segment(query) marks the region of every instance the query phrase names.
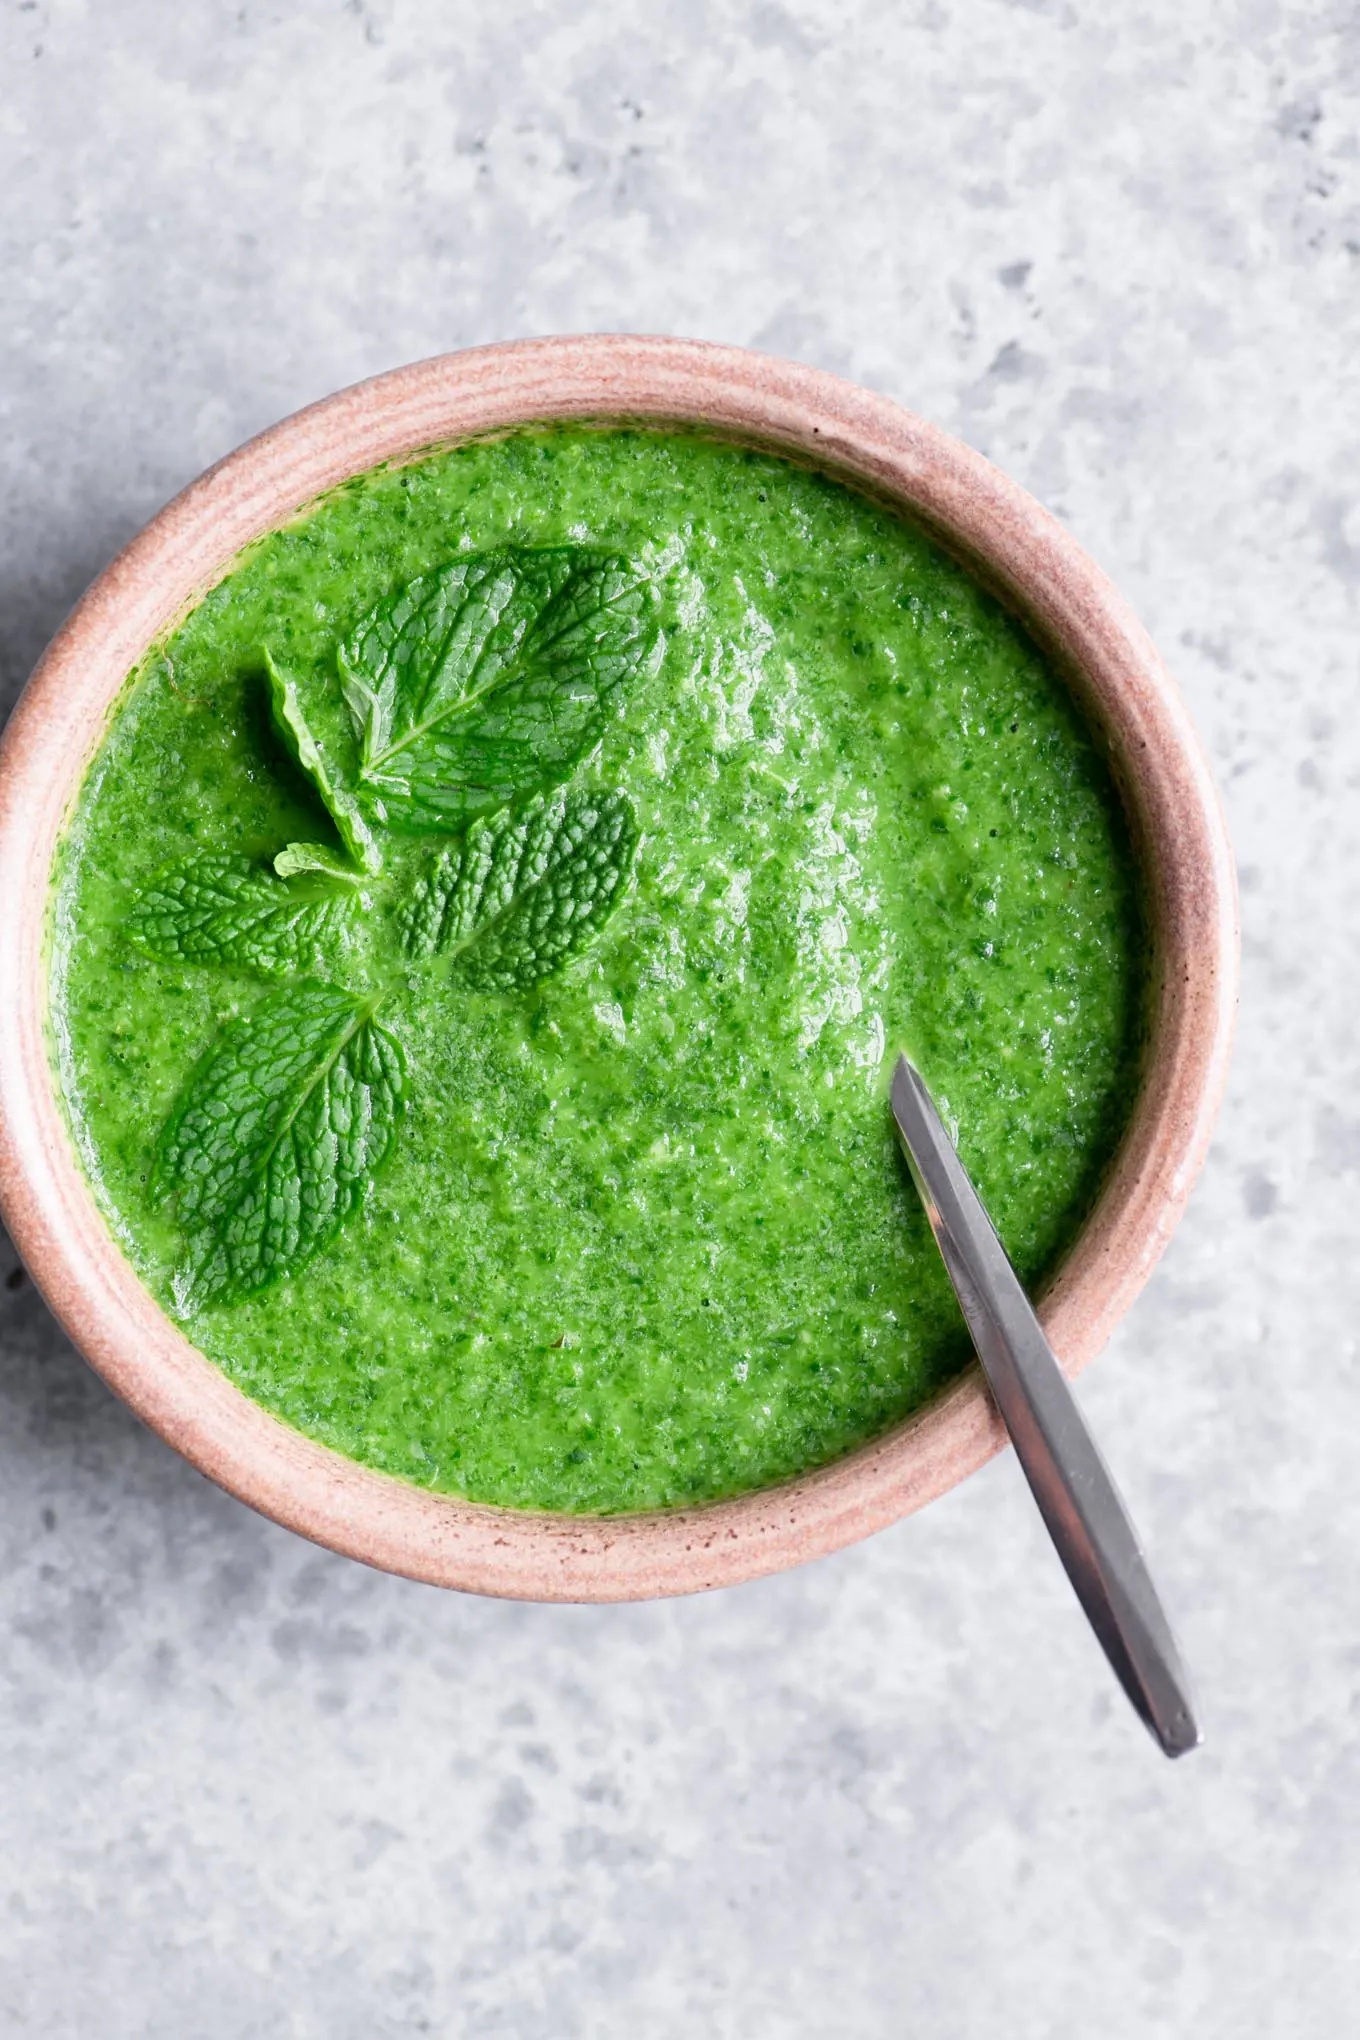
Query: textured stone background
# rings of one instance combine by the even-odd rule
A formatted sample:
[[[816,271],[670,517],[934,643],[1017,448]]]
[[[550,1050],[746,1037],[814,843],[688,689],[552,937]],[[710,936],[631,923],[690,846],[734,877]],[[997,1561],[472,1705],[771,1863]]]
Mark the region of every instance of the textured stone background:
[[[688,1603],[605,1611],[532,1609],[439,1595],[319,1553],[219,1495],[134,1423],[85,1370],[21,1280],[0,1291],[0,2030],[52,2040],[378,2040],[418,2033],[554,2040],[823,2040],[1316,2035],[1354,2032],[1360,1972],[1360,1733],[1357,968],[1360,213],[1357,13],[1339,0],[1132,0],[1124,7],[967,0],[493,0],[1,2],[0,7],[0,404],[0,655],[7,700],[88,577],[194,472],[276,417],[343,383],[424,353],[504,336],[596,327],[669,330],[779,349],[890,391],[984,449],[1064,517],[1131,596],[1181,676],[1220,772],[1243,869],[1246,991],[1233,1087],[1209,1171],[1161,1272],[1082,1392],[1147,1533],[1201,1683],[1209,1746],[1173,1770],[1128,1715],[1078,1617],[1009,1459],[875,1543],[788,1577]]]

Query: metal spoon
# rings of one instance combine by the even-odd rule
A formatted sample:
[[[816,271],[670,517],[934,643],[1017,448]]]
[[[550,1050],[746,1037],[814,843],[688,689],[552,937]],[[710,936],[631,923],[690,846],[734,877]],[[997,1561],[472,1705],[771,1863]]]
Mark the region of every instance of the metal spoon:
[[[908,1163],[988,1381],[1042,1516],[1083,1608],[1127,1696],[1165,1753],[1176,1758],[1200,1743],[1189,1681],[1128,1514],[1060,1367],[919,1073],[904,1054],[894,1070],[890,1104]]]

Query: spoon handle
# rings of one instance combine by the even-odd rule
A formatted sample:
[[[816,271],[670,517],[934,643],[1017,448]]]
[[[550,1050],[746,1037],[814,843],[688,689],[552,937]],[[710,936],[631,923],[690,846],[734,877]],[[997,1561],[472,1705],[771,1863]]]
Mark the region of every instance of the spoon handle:
[[[891,1106],[907,1161],[991,1389],[1047,1528],[1088,1619],[1132,1704],[1168,1757],[1181,1756],[1201,1741],[1187,1676],[1127,1511],[1061,1369],[920,1075],[903,1054],[892,1077]]]

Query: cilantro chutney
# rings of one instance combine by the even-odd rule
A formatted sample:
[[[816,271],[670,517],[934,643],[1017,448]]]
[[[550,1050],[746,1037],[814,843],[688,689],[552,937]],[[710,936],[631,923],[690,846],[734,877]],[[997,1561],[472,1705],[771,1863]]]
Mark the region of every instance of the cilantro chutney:
[[[519,432],[357,478],[254,546],[131,677],[83,788],[55,873],[51,1001],[58,1070],[83,1161],[122,1247],[153,1294],[232,1381],[289,1424],[367,1465],[475,1501],[586,1513],[646,1509],[739,1494],[825,1462],[880,1433],[930,1397],[968,1357],[967,1339],[893,1138],[885,1098],[896,1049],[907,1045],[928,1075],[1022,1277],[1037,1284],[1076,1235],[1133,1107],[1148,970],[1136,869],[1109,773],[1062,683],[1016,620],[917,528],[833,481],[772,457],[677,433],[581,429]],[[357,689],[344,651],[407,584],[428,590],[463,559],[568,558],[635,562],[655,595],[655,633],[551,781],[496,814],[392,827],[372,861],[279,702],[302,702],[319,728]],[[207,1167],[192,1140],[215,1069],[275,1089],[325,1035],[328,1078],[287,1123],[290,1142],[311,1113],[335,1215],[300,1262],[255,1287],[184,1278],[186,1201]],[[609,827],[603,890],[563,899],[590,939],[563,936],[537,979],[492,962],[426,961],[410,929],[446,925],[452,872],[541,869],[552,843]],[[207,951],[222,890],[272,919],[267,943]],[[282,1202],[272,1148],[258,1199],[214,1264]],[[198,918],[171,955],[154,943],[188,898]]]

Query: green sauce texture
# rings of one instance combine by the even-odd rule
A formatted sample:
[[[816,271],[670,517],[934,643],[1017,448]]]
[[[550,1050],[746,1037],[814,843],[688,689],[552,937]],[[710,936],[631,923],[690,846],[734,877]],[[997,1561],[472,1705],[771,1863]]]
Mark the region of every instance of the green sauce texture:
[[[649,1509],[749,1491],[832,1459],[903,1419],[964,1363],[967,1338],[892,1135],[885,1097],[894,1057],[906,1045],[926,1071],[1022,1277],[1037,1284],[1072,1241],[1122,1133],[1136,1089],[1147,965],[1136,872],[1110,777],[1062,683],[1013,618],[917,529],[841,485],[772,457],[673,433],[574,429],[522,432],[363,476],[255,545],[129,680],[79,799],[54,878],[51,1010],[59,1074],[86,1168],[125,1252],[153,1294],[230,1379],[290,1425],[372,1467],[480,1502],[588,1513]],[[655,592],[656,647],[603,706],[552,813],[604,815],[619,881],[580,946],[531,983],[495,960],[413,962],[411,919],[441,847],[457,862],[464,817],[385,838],[380,872],[360,872],[271,712],[265,654],[335,706],[338,646],[391,591],[470,552],[587,547],[641,563]],[[244,1295],[181,1277],[199,1123],[181,1102],[225,1039],[253,1042],[250,1080],[332,1036],[344,1045],[308,1138],[330,1143],[326,1194],[347,1217],[304,1262]],[[213,856],[247,908],[274,885],[273,858],[289,843],[317,845],[349,879],[316,868],[287,879],[311,908],[246,961],[154,953],[166,868]]]

